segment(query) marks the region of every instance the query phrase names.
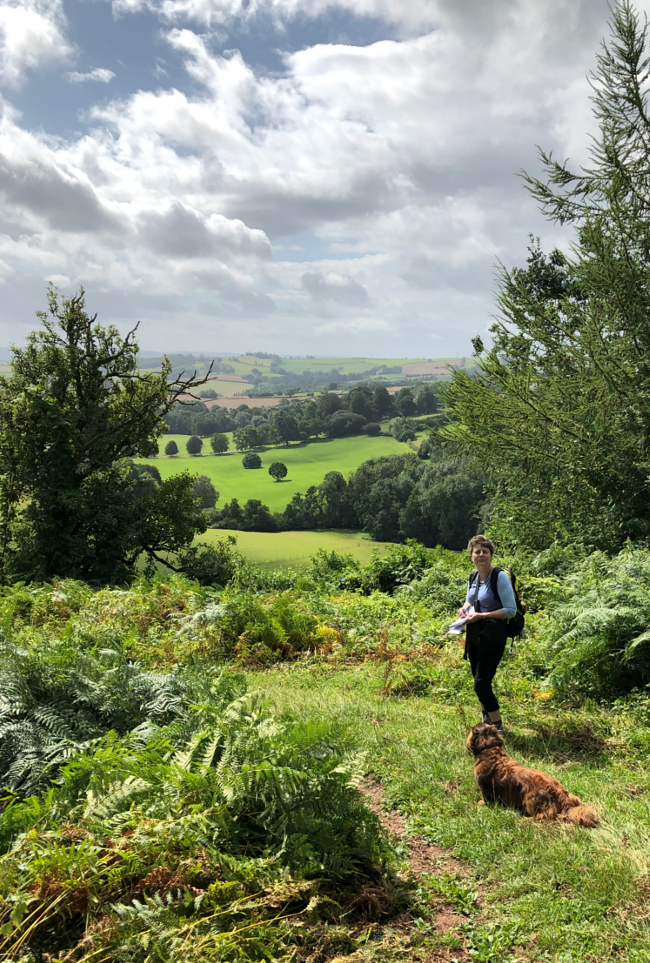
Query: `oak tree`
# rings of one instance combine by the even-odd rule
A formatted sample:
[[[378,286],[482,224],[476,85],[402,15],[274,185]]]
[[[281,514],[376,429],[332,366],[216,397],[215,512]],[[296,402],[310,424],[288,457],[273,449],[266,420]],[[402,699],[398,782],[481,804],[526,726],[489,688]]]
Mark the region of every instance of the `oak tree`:
[[[188,453],[193,456],[197,456],[201,453],[203,446],[203,441],[200,437],[196,435],[191,435],[186,444],[186,449]]]
[[[48,312],[38,312],[41,328],[28,335],[25,348],[12,348],[11,374],[0,378],[0,575],[6,580],[69,577],[106,582],[129,578],[143,553],[152,563],[187,548],[204,524],[196,512],[191,477],[185,472],[160,483],[154,472],[140,473],[130,459],[150,456],[158,450],[158,439],[165,429],[164,416],[174,403],[202,381],[193,377],[170,380],[171,365],[165,357],[159,371],[139,371],[136,327],[123,338],[114,326],[102,327],[86,312],[83,289],[74,297],[62,300],[52,287],[48,294]]]

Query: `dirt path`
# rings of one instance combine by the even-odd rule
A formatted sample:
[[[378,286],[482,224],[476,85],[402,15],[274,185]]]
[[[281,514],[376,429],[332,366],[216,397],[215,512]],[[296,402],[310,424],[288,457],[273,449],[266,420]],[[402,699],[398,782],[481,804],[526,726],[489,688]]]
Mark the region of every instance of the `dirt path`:
[[[449,851],[428,843],[421,836],[407,834],[405,821],[399,813],[385,810],[383,806],[383,789],[379,783],[366,782],[359,787],[366,798],[368,805],[379,817],[383,826],[391,836],[395,837],[408,848],[408,868],[404,874],[406,878],[416,878],[423,874],[466,876],[466,869]],[[432,907],[436,915],[435,934],[443,937],[455,930],[461,940],[459,925],[467,921],[467,917],[460,915],[441,895],[433,897]],[[470,963],[471,959],[466,949],[430,948],[423,947],[415,951],[413,958],[431,963]],[[408,931],[413,925],[410,914],[405,914],[403,918],[394,920],[388,925]]]

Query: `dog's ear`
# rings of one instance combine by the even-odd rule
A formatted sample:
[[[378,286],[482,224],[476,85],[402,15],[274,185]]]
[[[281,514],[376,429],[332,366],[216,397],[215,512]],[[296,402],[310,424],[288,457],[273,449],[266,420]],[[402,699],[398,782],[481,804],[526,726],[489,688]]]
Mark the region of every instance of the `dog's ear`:
[[[494,726],[482,723],[473,727],[470,733],[466,744],[469,752],[476,756],[483,751],[490,748],[503,746],[504,742],[503,737]]]
[[[482,726],[478,725],[472,728],[467,739],[466,746],[468,752],[473,755],[477,755],[482,749],[481,742],[481,732]]]

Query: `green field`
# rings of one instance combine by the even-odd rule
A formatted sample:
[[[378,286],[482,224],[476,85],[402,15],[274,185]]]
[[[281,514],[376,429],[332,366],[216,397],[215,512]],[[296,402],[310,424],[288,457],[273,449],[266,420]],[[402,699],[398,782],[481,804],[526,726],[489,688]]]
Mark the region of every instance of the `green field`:
[[[389,366],[401,365],[426,360],[421,358],[415,359],[355,358],[318,358],[314,359],[292,358],[282,358],[281,367],[288,372],[301,373],[308,369],[314,372],[327,371],[336,368],[343,374],[357,372],[384,365]]]
[[[172,458],[162,455],[154,459],[139,459],[138,461],[155,465],[164,479],[184,470],[208,476],[220,494],[219,507],[236,497],[242,505],[249,499],[259,499],[273,511],[282,511],[296,492],[304,493],[309,486],[320,484],[326,474],[331,471],[339,471],[346,477],[366,460],[383,455],[402,454],[412,450],[408,444],[395,441],[391,436],[381,435],[375,438],[364,436],[319,441],[260,451],[263,468],[256,470],[242,468],[242,453],[234,451],[220,457],[212,454],[208,439],[204,439],[204,454],[195,457],[187,455],[185,448],[188,436],[167,434],[160,439],[160,452],[171,438],[177,442],[180,454]],[[288,476],[281,482],[274,482],[268,473],[268,468],[273,461],[281,461],[288,466]]]
[[[361,564],[368,564],[374,552],[384,555],[393,545],[389,543],[372,541],[367,533],[344,531],[293,531],[277,533],[262,533],[210,529],[199,537],[197,541],[210,543],[229,535],[236,537],[238,549],[248,561],[271,568],[284,568],[301,569],[308,565],[311,557],[320,549],[353,555]]]
[[[328,371],[336,367],[341,373],[356,372],[383,365],[392,366],[421,361],[426,359],[344,358],[288,358],[282,357],[279,365],[286,371],[298,374],[308,369],[315,372],[320,371]],[[250,374],[252,368],[256,368],[261,372],[266,374],[270,372],[271,359],[252,356],[241,355],[236,357],[224,357],[224,361],[229,364],[235,369],[235,373],[244,377]]]
[[[335,368],[343,374],[359,372],[383,365],[391,367],[398,365],[421,363],[427,361],[459,361],[455,358],[350,358],[294,358],[282,357],[279,366],[288,373],[301,374],[307,370],[314,372],[327,372]],[[221,356],[224,362],[233,368],[235,374],[245,378],[251,375],[251,370],[255,368],[264,375],[274,377],[276,373],[271,371],[271,358],[241,355],[239,356]],[[209,361],[197,361],[195,366],[198,374],[202,376],[207,373]],[[208,358],[210,352],[203,352]],[[470,359],[466,362],[469,366]]]
[[[223,380],[211,379],[207,384],[196,390],[200,398],[200,392],[209,388],[214,390],[222,397],[232,398],[238,395],[244,395],[254,386],[247,382],[227,381]]]

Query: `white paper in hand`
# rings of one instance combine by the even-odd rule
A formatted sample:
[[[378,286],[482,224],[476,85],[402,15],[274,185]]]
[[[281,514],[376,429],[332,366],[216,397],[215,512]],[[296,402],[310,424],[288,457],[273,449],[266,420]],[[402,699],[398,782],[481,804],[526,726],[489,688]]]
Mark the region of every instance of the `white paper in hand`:
[[[449,626],[448,634],[460,634],[462,630],[467,623],[468,619],[474,614],[474,607],[468,604],[463,607],[461,616]]]

